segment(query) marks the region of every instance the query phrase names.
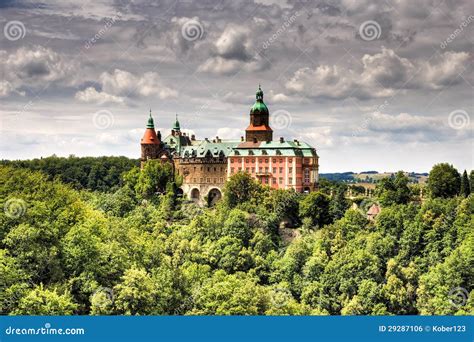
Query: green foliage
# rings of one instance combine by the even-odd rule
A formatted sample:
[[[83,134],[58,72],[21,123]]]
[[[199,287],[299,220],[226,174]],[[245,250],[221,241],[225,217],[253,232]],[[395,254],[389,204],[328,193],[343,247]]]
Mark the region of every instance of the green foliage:
[[[471,187],[469,179],[466,170],[464,170],[461,180],[461,187],[460,194],[465,197],[469,196],[469,195],[471,192]]]
[[[453,166],[446,163],[439,164],[435,164],[429,174],[428,183],[428,189],[432,197],[437,198],[437,197],[446,198],[453,197],[459,194],[460,190],[461,181],[461,177],[459,173]]]
[[[361,210],[347,209],[348,203],[344,197],[345,186],[333,184],[328,189],[333,198],[324,193],[299,194],[290,190],[269,190],[242,173],[232,178],[227,188],[232,193],[212,208],[201,208],[175,196],[177,185],[166,165],[150,163],[146,172],[135,168],[124,174],[124,185],[112,192],[102,193],[76,190],[39,172],[0,166],[0,235],[0,314],[178,315],[328,315],[454,314],[469,315],[474,313],[474,233],[474,195],[409,202],[406,198],[406,184],[403,176],[395,176],[390,186],[384,184],[379,187],[384,204],[374,222],[366,219],[364,212],[373,201],[365,200],[360,203]],[[8,208],[12,203],[19,205],[19,212]]]
[[[26,168],[35,171],[41,171],[48,176],[50,180],[58,178],[61,182],[69,184],[76,189],[83,189],[96,190],[106,192],[113,191],[118,187],[122,185],[122,174],[139,165],[138,160],[124,157],[76,157],[72,155],[67,158],[60,157],[54,156],[39,159],[11,161],[5,160],[0,161],[0,165],[12,166],[18,168]]]
[[[409,186],[408,188],[409,179],[402,171],[398,171],[394,178],[390,177],[383,178],[376,186],[376,194],[381,204],[385,206],[396,204],[406,204],[410,201],[411,193]]]
[[[42,284],[27,293],[26,296],[21,299],[17,308],[13,312],[13,314],[18,315],[69,315],[73,314],[78,305],[73,303],[69,294],[59,294],[55,291],[44,289]]]
[[[330,198],[326,195],[320,192],[313,192],[308,195],[301,201],[300,206],[300,218],[306,218],[306,217],[311,219],[311,224],[314,226],[322,227],[322,226],[331,222],[332,220],[330,213]]]
[[[260,194],[262,190],[262,186],[253,179],[248,173],[243,172],[239,172],[234,175],[230,177],[226,183],[224,191],[224,201],[229,208],[233,208],[239,205],[258,199]]]

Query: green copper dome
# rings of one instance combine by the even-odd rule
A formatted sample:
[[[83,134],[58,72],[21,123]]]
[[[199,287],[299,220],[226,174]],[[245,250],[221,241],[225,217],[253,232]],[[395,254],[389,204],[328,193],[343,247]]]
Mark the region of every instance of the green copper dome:
[[[154,130],[154,121],[151,115],[151,111],[150,109],[150,113],[147,125],[147,128],[153,128]]]
[[[176,113],[176,118],[173,128],[173,130],[178,131],[180,130],[180,125],[178,120],[178,116]]]
[[[253,105],[251,109],[251,113],[256,112],[263,112],[268,113],[268,109],[264,102],[263,101],[263,96],[264,94],[262,90],[260,84],[259,87],[256,93],[256,101],[254,105]]]

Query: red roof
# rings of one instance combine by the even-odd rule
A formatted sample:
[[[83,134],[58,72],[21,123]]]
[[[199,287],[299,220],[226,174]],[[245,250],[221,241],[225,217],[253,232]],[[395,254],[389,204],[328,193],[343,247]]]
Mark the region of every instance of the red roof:
[[[152,128],[147,128],[142,139],[141,140],[141,144],[159,144],[160,142],[158,138],[154,129]]]
[[[246,131],[272,131],[272,130],[269,126],[265,125],[255,126],[251,124],[247,127]]]

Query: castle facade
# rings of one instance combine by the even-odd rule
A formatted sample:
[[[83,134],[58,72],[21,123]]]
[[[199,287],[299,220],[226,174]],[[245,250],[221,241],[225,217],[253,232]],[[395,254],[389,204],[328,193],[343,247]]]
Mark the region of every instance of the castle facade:
[[[183,183],[180,190],[189,198],[200,203],[207,203],[211,205],[221,198],[224,185],[227,179],[238,172],[246,172],[263,184],[275,189],[294,189],[298,192],[310,192],[316,190],[319,178],[318,169],[318,156],[315,149],[306,143],[297,140],[287,141],[282,137],[274,142],[273,133],[269,123],[269,111],[263,100],[263,92],[259,86],[256,96],[256,101],[250,110],[250,123],[240,140],[224,140],[218,137],[212,139],[196,140],[194,135],[189,136],[182,131],[177,117],[169,136],[162,139],[160,131],[155,131],[154,122],[150,114],[145,133],[141,141],[141,160],[142,166],[148,159],[159,159],[163,162],[173,162],[175,172],[183,177]]]

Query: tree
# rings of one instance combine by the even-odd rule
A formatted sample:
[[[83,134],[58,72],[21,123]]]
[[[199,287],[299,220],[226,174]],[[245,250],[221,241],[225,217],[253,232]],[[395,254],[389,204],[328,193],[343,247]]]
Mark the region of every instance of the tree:
[[[388,177],[381,179],[376,188],[376,194],[379,199],[380,203],[384,206],[395,204],[405,204],[409,202],[410,198],[411,192],[408,186],[409,180],[407,176],[402,171],[398,171],[395,177]]]
[[[253,199],[257,198],[262,187],[247,173],[243,172],[239,172],[229,178],[225,186],[224,193],[224,201],[228,207],[233,208],[240,204],[242,204],[250,201]]]
[[[69,294],[59,294],[54,290],[44,289],[42,283],[41,285],[31,290],[25,297],[20,300],[18,308],[13,313],[17,315],[72,315],[77,308],[77,304],[73,303]]]
[[[437,198],[437,197],[446,198],[453,197],[459,194],[461,182],[461,177],[459,173],[453,166],[446,163],[442,163],[440,164],[436,164],[432,169],[429,174],[428,181],[428,189],[432,197]]]
[[[173,182],[173,168],[171,163],[162,163],[161,160],[148,160],[145,165],[140,174],[135,189],[138,196],[142,198],[149,199],[158,193],[163,193],[166,191],[168,183]]]
[[[345,197],[346,186],[341,186],[337,188],[336,187],[336,192],[334,196],[331,200],[330,206],[330,210],[331,216],[335,219],[333,220],[337,220],[343,217],[346,211],[350,206],[349,202]]]
[[[461,180],[461,190],[460,194],[465,197],[469,196],[469,195],[471,192],[471,187],[469,179],[466,170],[464,170]]]
[[[330,206],[330,197],[320,192],[312,192],[303,199],[300,204],[300,214],[301,218],[307,217],[311,219],[312,224],[315,226],[321,227],[327,224],[331,223]]]

